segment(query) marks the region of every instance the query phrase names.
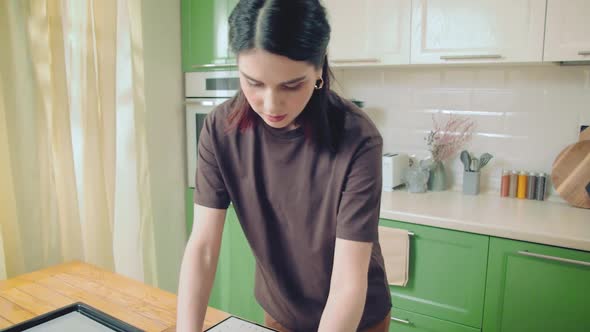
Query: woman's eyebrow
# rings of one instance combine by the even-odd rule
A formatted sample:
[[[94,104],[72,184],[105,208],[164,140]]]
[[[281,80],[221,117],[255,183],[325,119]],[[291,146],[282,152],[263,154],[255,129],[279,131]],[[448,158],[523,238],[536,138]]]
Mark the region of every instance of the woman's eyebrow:
[[[306,76],[302,76],[280,83],[281,84],[290,84],[298,82],[303,80],[306,79]],[[242,75],[243,75],[248,79],[254,82],[258,83],[262,83],[262,82],[253,78],[241,71]]]
[[[290,84],[299,82],[307,78],[305,77],[307,76],[303,76],[287,81],[280,83],[285,85],[287,84]]]

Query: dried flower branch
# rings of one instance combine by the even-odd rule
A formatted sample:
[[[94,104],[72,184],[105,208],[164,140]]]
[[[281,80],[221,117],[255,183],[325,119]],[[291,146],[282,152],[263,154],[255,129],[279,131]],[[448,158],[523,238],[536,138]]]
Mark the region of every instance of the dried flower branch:
[[[455,117],[451,114],[447,122],[442,124],[433,116],[433,128],[429,133],[425,139],[432,155],[433,161],[445,161],[450,159],[471,139],[475,125],[474,121],[468,118],[462,117]]]

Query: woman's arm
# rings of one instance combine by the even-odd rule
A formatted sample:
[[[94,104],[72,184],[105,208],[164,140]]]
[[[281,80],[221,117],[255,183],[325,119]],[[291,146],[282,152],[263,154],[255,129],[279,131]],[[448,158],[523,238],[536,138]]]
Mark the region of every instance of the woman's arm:
[[[348,331],[356,331],[360,321],[365,305],[367,293],[367,286],[368,282],[367,278],[371,252],[373,243],[369,242],[362,242],[346,240],[338,238],[336,241],[334,258],[329,295],[320,323],[319,331],[341,332]]]
[[[367,294],[369,267],[373,243],[378,239],[378,228],[382,181],[381,157],[382,151],[382,140],[375,128],[375,136],[365,140],[352,158],[349,172],[346,178],[338,210],[335,248],[330,287],[327,303],[321,318],[319,331],[356,331],[364,310]]]
[[[177,332],[191,332],[202,331],[207,307],[216,271],[220,248],[224,223],[227,210],[208,208],[195,204],[195,215],[191,234],[185,250],[181,266],[178,294],[177,317]]]

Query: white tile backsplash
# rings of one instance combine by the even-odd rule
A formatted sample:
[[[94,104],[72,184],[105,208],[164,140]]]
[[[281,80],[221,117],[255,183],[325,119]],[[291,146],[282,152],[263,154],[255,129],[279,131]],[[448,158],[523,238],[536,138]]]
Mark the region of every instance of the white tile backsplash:
[[[579,125],[590,123],[590,66],[522,65],[488,65],[490,66],[358,68],[338,68],[334,70],[339,92],[347,98],[355,98],[365,101],[365,110],[377,125],[384,139],[384,152],[407,152],[419,158],[423,158],[429,155],[424,137],[431,128],[433,115],[454,114],[470,117],[477,123],[476,132],[467,148],[478,156],[487,151],[495,156],[482,173],[482,192],[498,192],[502,168],[550,173],[553,161],[560,151],[577,140]],[[462,183],[462,165],[457,157],[446,164],[447,172],[454,188],[459,191]]]

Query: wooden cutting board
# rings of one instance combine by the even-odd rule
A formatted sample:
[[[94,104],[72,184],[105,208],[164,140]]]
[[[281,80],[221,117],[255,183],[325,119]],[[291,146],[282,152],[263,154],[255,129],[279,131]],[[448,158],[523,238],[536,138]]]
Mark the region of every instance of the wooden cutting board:
[[[552,182],[558,193],[565,201],[574,206],[590,209],[590,195],[587,191],[586,188],[590,182],[590,140],[585,138],[590,135],[590,130],[586,129],[580,136],[580,141],[568,146],[558,155],[553,164],[551,176]]]

